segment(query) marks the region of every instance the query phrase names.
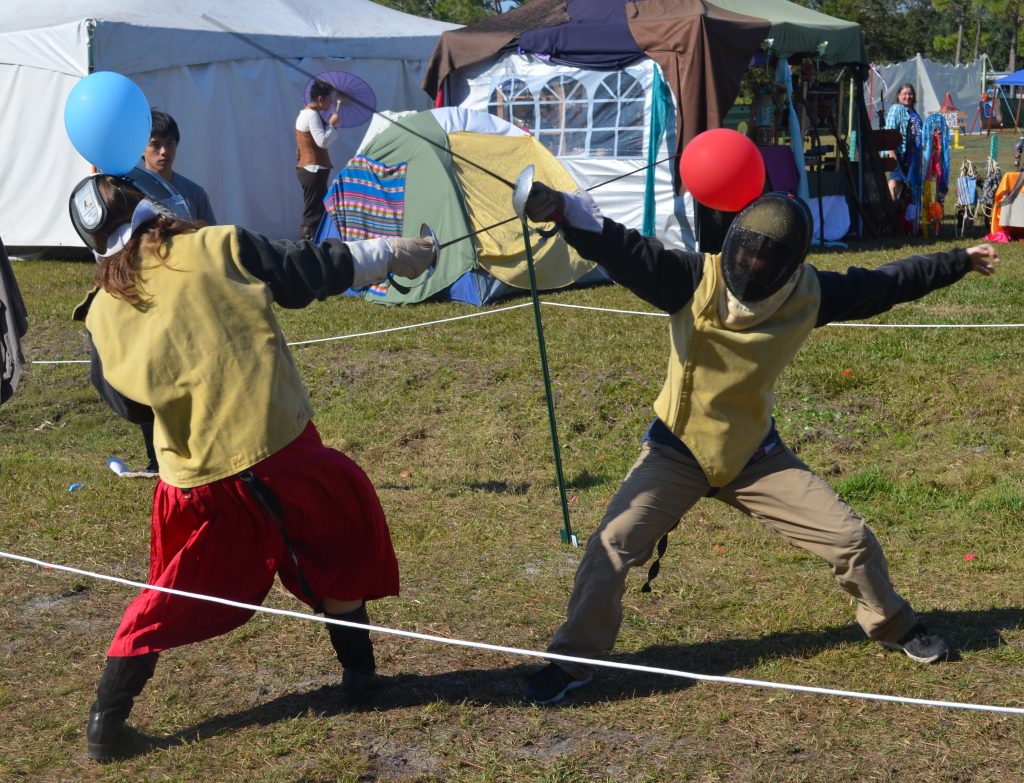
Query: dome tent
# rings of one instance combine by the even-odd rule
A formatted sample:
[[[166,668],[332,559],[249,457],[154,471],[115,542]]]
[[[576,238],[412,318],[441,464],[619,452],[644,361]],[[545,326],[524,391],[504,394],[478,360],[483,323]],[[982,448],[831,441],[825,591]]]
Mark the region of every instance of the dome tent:
[[[538,178],[564,190],[575,190],[576,183],[558,160],[535,139],[517,127],[483,112],[449,108],[403,115],[372,124],[358,153],[335,177],[325,200],[326,214],[317,234],[317,240],[340,237],[350,241],[380,236],[418,236],[424,222],[433,230],[443,248],[433,274],[410,283],[407,292],[387,283],[361,292],[369,302],[404,305],[429,299],[446,299],[481,305],[530,289],[521,222],[514,214],[510,187],[482,170],[475,162],[510,182],[529,164],[535,167]],[[557,235],[542,240],[531,231],[538,290],[548,290],[609,280],[605,272],[584,260]],[[471,234],[475,236],[445,246],[448,242]]]

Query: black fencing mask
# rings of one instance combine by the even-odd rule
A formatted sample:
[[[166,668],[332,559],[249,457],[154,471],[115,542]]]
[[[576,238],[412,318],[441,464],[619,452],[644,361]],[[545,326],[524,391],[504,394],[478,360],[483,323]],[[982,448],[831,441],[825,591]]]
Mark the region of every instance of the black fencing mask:
[[[721,254],[721,265],[727,289],[742,303],[751,303],[763,300],[780,290],[804,262],[811,243],[812,223],[808,208],[799,198],[782,193],[773,192],[763,195],[742,210],[728,229]]]

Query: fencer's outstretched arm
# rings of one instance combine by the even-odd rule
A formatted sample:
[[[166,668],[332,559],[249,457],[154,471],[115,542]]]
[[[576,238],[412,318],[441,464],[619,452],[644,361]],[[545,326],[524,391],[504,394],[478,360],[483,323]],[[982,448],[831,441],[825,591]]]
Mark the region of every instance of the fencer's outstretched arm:
[[[390,271],[409,279],[418,276],[436,260],[433,241],[425,238],[384,238],[351,242],[328,240],[322,243],[278,241],[238,228],[236,228],[240,260],[245,269],[269,286],[276,303],[286,308],[303,308],[315,300],[322,300],[351,288],[360,288],[385,279]]]
[[[888,263],[875,269],[851,267],[844,273],[821,271],[816,270],[821,286],[821,301],[816,326],[822,326],[830,322],[868,318],[891,309],[894,305],[918,299],[937,289],[953,284],[973,270],[987,277],[995,272],[993,264],[1000,259],[993,246],[985,244],[970,248],[915,256]]]
[[[617,283],[628,288],[639,297],[665,312],[673,313],[688,304],[702,277],[703,254],[669,249],[659,241],[647,237],[603,216],[588,192],[560,193],[537,181],[532,187],[525,209],[528,217],[535,222],[545,222],[556,214],[561,215],[560,227],[567,242],[585,258],[601,265]]]

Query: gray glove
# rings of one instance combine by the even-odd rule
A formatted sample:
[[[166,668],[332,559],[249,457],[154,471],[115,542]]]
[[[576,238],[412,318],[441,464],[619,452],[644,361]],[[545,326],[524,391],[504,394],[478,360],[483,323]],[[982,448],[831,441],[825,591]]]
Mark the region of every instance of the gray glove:
[[[525,211],[528,218],[534,222],[549,222],[553,221],[560,222],[564,207],[564,199],[560,192],[549,187],[540,182],[534,182],[531,189],[525,205]]]
[[[398,276],[406,278],[414,278],[419,276],[432,264],[436,262],[435,243],[431,238],[388,238],[387,242],[393,253],[388,267],[390,272]]]

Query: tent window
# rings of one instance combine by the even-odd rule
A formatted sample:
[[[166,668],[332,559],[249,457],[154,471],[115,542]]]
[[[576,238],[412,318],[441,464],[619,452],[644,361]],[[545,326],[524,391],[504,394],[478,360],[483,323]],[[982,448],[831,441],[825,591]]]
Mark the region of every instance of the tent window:
[[[536,136],[551,152],[560,157],[576,157],[588,155],[586,141],[589,110],[589,97],[583,85],[576,79],[566,76],[557,76],[548,81],[541,90],[538,97],[538,123],[534,130]]]
[[[533,94],[525,82],[519,79],[511,78],[502,82],[492,93],[489,100],[488,111],[492,114],[510,123],[530,131],[535,125],[535,104]]]
[[[643,130],[645,97],[643,88],[638,80],[624,72],[615,72],[608,75],[600,84],[595,92],[590,153],[595,156],[624,157],[635,158],[643,156]]]
[[[488,104],[489,112],[530,132],[557,157],[581,157],[598,156],[628,158],[643,157],[645,93],[640,81],[624,72],[609,73],[598,85],[592,97],[583,83],[573,77],[561,75],[548,80],[535,96],[523,80],[513,77],[504,79],[492,92]]]

